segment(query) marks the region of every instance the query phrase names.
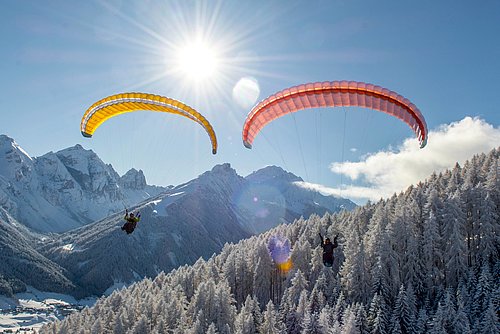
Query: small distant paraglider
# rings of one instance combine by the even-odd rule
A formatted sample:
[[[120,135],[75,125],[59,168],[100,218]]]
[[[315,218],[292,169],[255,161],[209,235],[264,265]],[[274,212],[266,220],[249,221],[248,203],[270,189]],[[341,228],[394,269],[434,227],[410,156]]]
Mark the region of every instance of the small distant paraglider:
[[[323,254],[322,256],[323,260],[323,264],[327,267],[331,267],[333,266],[334,258],[333,253],[334,249],[338,247],[338,235],[334,237],[333,244],[328,237],[324,238],[319,232],[320,241],[322,242],[320,244],[323,250]]]
[[[209,136],[211,141],[213,154],[217,154],[217,139],[213,128],[206,118],[194,109],[183,103],[174,99],[157,95],[142,93],[120,93],[104,98],[94,103],[85,113],[82,118],[80,127],[83,137],[92,137],[93,133],[99,126],[112,117],[125,113],[141,110],[145,110],[171,113],[186,117],[196,122],[202,126]]]

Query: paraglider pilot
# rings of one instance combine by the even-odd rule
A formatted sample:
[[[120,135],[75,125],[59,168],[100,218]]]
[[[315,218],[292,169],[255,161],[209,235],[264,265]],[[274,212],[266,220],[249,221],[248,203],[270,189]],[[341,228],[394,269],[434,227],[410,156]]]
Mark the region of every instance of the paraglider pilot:
[[[126,209],[126,212],[124,218],[126,222],[122,227],[121,229],[125,231],[126,231],[127,234],[131,234],[134,230],[135,229],[137,224],[140,220],[140,213],[138,213],[134,215],[134,213],[128,213],[128,209]]]
[[[321,246],[323,249],[323,262],[325,266],[330,267],[333,265],[333,250],[338,247],[338,245],[337,241],[338,235],[334,237],[333,244],[331,243],[329,238],[325,238],[324,240],[321,234],[319,234],[321,242]]]

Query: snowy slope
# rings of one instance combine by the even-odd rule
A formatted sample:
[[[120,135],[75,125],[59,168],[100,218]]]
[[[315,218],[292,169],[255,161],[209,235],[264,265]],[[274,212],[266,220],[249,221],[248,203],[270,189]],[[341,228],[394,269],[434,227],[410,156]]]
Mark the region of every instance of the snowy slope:
[[[73,296],[63,294],[42,292],[32,287],[27,287],[27,291],[22,293],[17,293],[13,298],[9,298],[0,296],[0,333],[10,330],[14,333],[37,333],[41,326],[45,323],[59,320],[72,313],[83,309],[84,307],[93,305],[95,302],[95,298],[91,299],[86,299],[77,301]]]
[[[388,199],[366,205],[349,212],[301,219],[290,225],[282,225],[234,245],[228,245],[216,256],[140,282],[100,300],[93,307],[60,322],[49,324],[41,329],[41,333],[67,332],[174,333],[499,333],[500,283],[500,207],[499,148],[490,153],[477,156],[465,164],[439,174]],[[291,248],[289,267],[276,266],[268,248],[270,238],[277,235],[288,238]],[[318,233],[330,236],[339,235],[339,247],[334,250],[335,261],[332,267],[324,267]]]
[[[314,213],[322,215],[326,212],[334,213],[343,210],[351,210],[356,206],[351,200],[329,196],[325,196],[317,192],[305,189],[296,183],[304,181],[301,178],[276,166],[268,166],[249,175],[245,178],[247,183],[239,203],[246,211],[251,213],[251,224],[256,232],[263,232],[275,226],[280,222],[290,222],[302,216],[306,218]]]
[[[0,134],[0,206],[21,223],[39,232],[61,232],[76,228],[105,217],[115,212],[122,210],[125,205],[132,205],[159,193],[166,188],[148,186],[142,171],[131,170],[122,177],[117,174],[110,165],[106,165],[93,151],[84,149],[79,145],[65,149],[55,153],[51,152],[37,158],[32,158],[11,138]]]
[[[7,295],[24,291],[27,285],[32,285],[44,290],[61,292],[66,293],[73,290],[73,285],[68,277],[68,273],[61,267],[48,259],[36,250],[37,236],[32,234],[24,228],[13,219],[7,213],[0,210],[0,294]]]
[[[169,271],[183,264],[191,264],[201,257],[207,258],[221,250],[225,243],[236,242],[253,234],[257,229],[290,222],[304,214],[306,209],[318,209],[318,213],[331,208],[312,203],[312,195],[293,184],[299,178],[276,167],[267,168],[247,178],[240,177],[228,163],[219,165],[186,183],[172,188],[157,196],[140,204],[137,208],[142,213],[142,219],[134,233],[127,236],[120,228],[123,222],[123,213],[111,216],[97,223],[62,234],[43,248],[42,252],[71,273],[75,279],[74,283],[79,286],[78,295],[99,294],[117,282],[130,282],[146,276],[153,277],[160,271]],[[325,199],[318,199],[334,209],[345,203],[334,201],[330,203]],[[258,201],[254,200],[254,196],[259,196]]]
[[[270,166],[244,177],[238,175],[228,163],[219,165],[187,183],[168,188],[148,186],[143,172],[132,169],[120,177],[111,166],[106,164],[93,152],[77,145],[55,153],[51,152],[33,159],[12,139],[6,136],[0,136],[0,218],[0,222],[5,223],[5,244],[12,254],[11,259],[20,259],[26,270],[38,273],[33,277],[53,275],[54,286],[49,287],[43,279],[37,282],[11,269],[20,265],[12,263],[0,269],[0,273],[13,279],[6,285],[15,286],[16,278],[23,284],[53,291],[65,291],[73,285],[72,293],[81,295],[98,294],[119,283],[127,283],[196,261],[200,257],[207,258],[221,250],[225,243],[234,242],[282,223],[289,223],[301,216],[354,207],[353,203],[347,200],[328,197],[302,189],[296,185],[300,178],[278,167]],[[119,229],[123,222],[124,203],[129,207],[134,203],[141,209],[143,219],[134,235],[127,236]],[[61,234],[35,235],[30,231],[47,232],[66,232]],[[8,240],[10,234],[14,235],[15,248],[9,248]],[[46,268],[49,273],[39,272],[40,267]]]
[[[201,257],[207,258],[220,251],[226,242],[236,242],[251,235],[238,222],[225,197],[214,196],[209,186],[199,184],[191,191],[178,195],[174,192],[159,195],[156,199],[148,201],[136,208],[143,215],[135,232],[129,236],[119,229],[123,222],[121,213],[102,221],[61,235],[42,250],[49,258],[63,267],[73,274],[74,282],[79,288],[74,294],[79,297],[91,294],[99,295],[117,282],[129,283],[145,277],[154,277],[161,271],[169,271],[183,264],[191,264]]]

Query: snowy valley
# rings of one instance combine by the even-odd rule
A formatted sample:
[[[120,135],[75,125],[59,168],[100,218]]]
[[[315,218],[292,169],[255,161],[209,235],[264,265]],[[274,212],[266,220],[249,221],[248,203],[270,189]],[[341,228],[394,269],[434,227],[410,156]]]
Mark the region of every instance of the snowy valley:
[[[300,219],[289,225],[282,225],[234,244],[225,245],[221,253],[187,266],[143,280],[123,290],[115,291],[108,297],[99,299],[93,307],[43,327],[40,333],[257,333],[498,333],[500,329],[498,315],[500,304],[500,213],[499,150],[495,149],[488,154],[477,155],[463,165],[429,177],[426,182],[415,185],[389,199],[359,207],[351,211]],[[276,266],[269,254],[268,241],[274,235],[286,236],[291,242],[291,268],[285,271]],[[340,247],[335,250],[335,260],[332,269],[322,265],[318,233],[329,236],[339,235]]]

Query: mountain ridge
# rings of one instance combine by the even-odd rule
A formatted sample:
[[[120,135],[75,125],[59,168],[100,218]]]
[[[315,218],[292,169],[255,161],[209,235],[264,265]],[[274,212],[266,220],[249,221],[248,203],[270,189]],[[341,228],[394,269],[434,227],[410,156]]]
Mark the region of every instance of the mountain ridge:
[[[121,211],[125,204],[129,205],[138,203],[143,200],[155,195],[168,188],[147,185],[144,175],[141,171],[130,170],[121,177],[115,172],[111,165],[106,164],[91,150],[85,150],[80,144],[55,152],[50,152],[38,157],[32,158],[11,138],[0,134],[0,206],[6,210],[19,222],[38,232],[62,232],[85,225],[91,222],[104,218],[110,214]]]
[[[99,295],[117,282],[130,283],[142,277],[153,277],[161,271],[169,271],[181,265],[193,263],[201,257],[207,258],[221,250],[226,243],[233,243],[282,223],[287,224],[303,216],[355,207],[354,203],[344,199],[330,198],[299,187],[294,183],[303,179],[276,166],[268,166],[245,177],[239,176],[229,163],[219,164],[195,178],[178,186],[161,187],[148,185],[143,172],[132,168],[120,177],[109,164],[105,164],[94,152],[77,145],[32,159],[12,138],[3,135],[0,139],[6,143],[0,151],[0,167],[7,172],[0,177],[0,210],[13,222],[12,227],[16,227],[34,241],[34,249],[26,249],[27,254],[34,251],[42,257],[32,257],[34,267],[44,261],[52,262],[51,272],[61,273],[59,282],[78,296]],[[134,233],[128,237],[121,229],[126,199],[129,210],[141,210],[142,219]],[[17,278],[9,270],[0,266],[0,273],[8,273],[10,278]],[[43,290],[49,285],[35,286]],[[33,229],[40,223],[42,228]]]
[[[140,277],[153,277],[162,271],[168,272],[184,264],[192,264],[201,257],[207,259],[214,254],[219,253],[226,243],[235,243],[250,236],[255,233],[255,221],[260,219],[268,224],[290,223],[304,215],[295,209],[282,206],[288,202],[284,199],[282,203],[269,203],[268,199],[276,194],[277,190],[255,192],[254,184],[243,177],[239,176],[228,162],[216,166],[192,180],[167,190],[152,199],[148,199],[132,209],[141,213],[141,219],[134,233],[129,236],[120,231],[120,227],[123,222],[123,215],[116,214],[103,220],[78,229],[61,234],[45,245],[43,253],[49,258],[73,274],[73,281],[78,287],[75,293],[80,296],[102,293],[110,286],[118,282],[130,283]],[[287,173],[287,177],[283,180],[276,179],[276,174],[272,177],[283,190],[292,173]],[[301,192],[302,188],[294,186],[293,182],[287,185]],[[293,200],[299,200],[300,196],[291,191]],[[261,199],[255,200],[256,193],[261,195]],[[300,179],[294,175],[293,180]]]

